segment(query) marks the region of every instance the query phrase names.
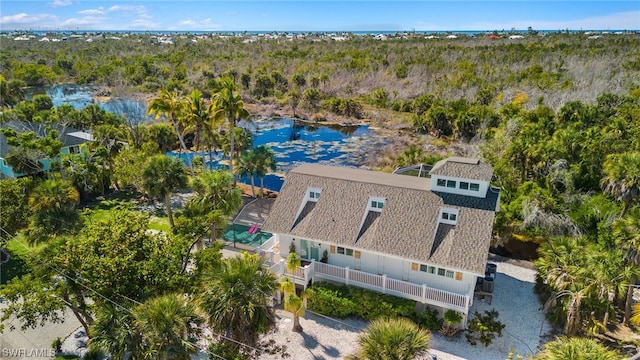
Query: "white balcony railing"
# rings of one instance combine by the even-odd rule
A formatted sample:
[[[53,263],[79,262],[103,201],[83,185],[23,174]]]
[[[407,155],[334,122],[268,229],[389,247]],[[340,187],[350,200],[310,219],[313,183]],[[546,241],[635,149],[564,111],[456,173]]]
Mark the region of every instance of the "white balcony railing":
[[[422,285],[415,284],[404,281],[389,278],[385,275],[372,274],[356,270],[353,270],[348,267],[341,267],[318,262],[312,262],[308,271],[313,277],[314,281],[317,279],[324,279],[349,284],[368,289],[397,296],[462,312],[466,314],[470,305],[470,301],[469,296],[455,293]]]

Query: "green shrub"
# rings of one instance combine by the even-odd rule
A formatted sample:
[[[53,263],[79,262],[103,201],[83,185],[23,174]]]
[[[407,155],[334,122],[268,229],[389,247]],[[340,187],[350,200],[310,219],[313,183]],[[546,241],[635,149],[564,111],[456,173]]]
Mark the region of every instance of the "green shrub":
[[[350,299],[340,296],[338,291],[321,287],[316,287],[314,284],[314,296],[308,299],[308,309],[327,316],[339,318],[345,318],[353,314],[354,304]]]
[[[484,346],[488,346],[496,336],[500,337],[505,326],[498,319],[499,314],[495,309],[481,314],[476,311],[474,314],[474,318],[469,322],[469,328],[466,337],[469,343],[476,346],[479,340]]]
[[[326,283],[318,283],[313,285],[314,293],[314,297],[309,300],[309,309],[316,312],[329,316],[344,318],[350,316],[358,317],[363,319],[370,320],[382,317],[404,317],[411,318],[415,317],[415,302],[410,300],[389,295],[383,294],[353,286],[333,285]]]
[[[443,319],[439,318],[439,314],[437,310],[432,310],[427,308],[418,314],[414,314],[412,318],[414,322],[420,326],[420,327],[432,330],[440,330],[443,324]]]

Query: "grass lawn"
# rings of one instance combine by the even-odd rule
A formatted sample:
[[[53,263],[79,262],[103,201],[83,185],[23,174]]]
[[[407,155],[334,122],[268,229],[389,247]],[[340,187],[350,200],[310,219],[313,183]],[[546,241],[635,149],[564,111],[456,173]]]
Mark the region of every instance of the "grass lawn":
[[[161,231],[168,233],[171,231],[168,217],[167,216],[161,217],[155,216],[151,216],[149,226],[149,228],[154,230]]]
[[[23,275],[27,273],[28,269],[26,265],[25,259],[30,251],[37,249],[30,246],[27,243],[21,236],[8,241],[6,249],[10,252],[11,258],[8,262],[0,266],[0,284],[6,284],[9,280]]]

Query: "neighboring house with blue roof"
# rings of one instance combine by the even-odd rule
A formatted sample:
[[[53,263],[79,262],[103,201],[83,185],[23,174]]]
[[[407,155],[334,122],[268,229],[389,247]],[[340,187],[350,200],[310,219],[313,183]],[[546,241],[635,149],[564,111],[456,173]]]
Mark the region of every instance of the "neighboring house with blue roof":
[[[92,141],[93,137],[91,133],[58,124],[47,124],[12,120],[4,123],[0,123],[0,128],[12,129],[19,134],[27,132],[33,132],[36,138],[41,138],[46,136],[48,131],[55,130],[58,134],[58,138],[62,143],[62,147],[60,151],[60,155],[80,153],[82,144]],[[6,136],[0,131],[0,177],[15,178],[26,175],[22,173],[16,173],[11,166],[7,163],[6,158],[15,148],[8,144]],[[37,161],[42,165],[41,171],[46,171],[50,170],[52,160],[58,160],[54,159],[43,158]]]

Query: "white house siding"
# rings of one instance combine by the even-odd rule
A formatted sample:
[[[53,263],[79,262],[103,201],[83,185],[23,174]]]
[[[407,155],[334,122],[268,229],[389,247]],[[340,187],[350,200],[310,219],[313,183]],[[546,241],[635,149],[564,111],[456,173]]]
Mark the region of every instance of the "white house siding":
[[[486,197],[487,191],[489,187],[489,183],[484,181],[464,179],[462,178],[448,177],[435,175],[431,177],[431,184],[430,184],[432,191],[437,191],[450,193],[482,198]],[[479,184],[479,190],[475,191],[460,189],[460,183],[461,181],[469,183],[469,184],[474,183]],[[441,179],[447,181],[451,180],[456,182],[456,188],[451,188],[444,186],[438,186],[437,183],[438,179]]]
[[[420,285],[424,284],[430,287],[460,294],[472,296],[477,276],[466,272],[461,272],[462,279],[457,281],[455,277],[456,269],[446,269],[454,272],[454,278],[437,275],[437,269],[442,267],[435,265],[436,273],[432,274],[420,270],[419,263],[417,272],[413,267],[413,261],[365,251],[355,248],[347,248],[353,250],[352,255],[338,254],[338,245],[319,241],[307,240],[307,248],[303,248],[301,238],[295,238],[296,252],[304,259],[310,258],[310,248],[314,242],[319,248],[320,258],[325,249],[328,254],[328,263],[335,266],[348,267],[353,270],[358,270],[372,274],[385,275],[389,278],[406,281]],[[279,234],[280,254],[282,258],[286,258],[292,240],[291,236]],[[359,251],[360,259],[356,255],[356,251]],[[330,252],[333,245],[335,252]]]

